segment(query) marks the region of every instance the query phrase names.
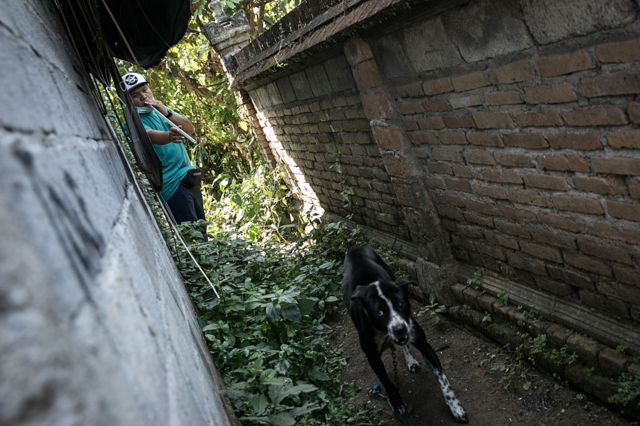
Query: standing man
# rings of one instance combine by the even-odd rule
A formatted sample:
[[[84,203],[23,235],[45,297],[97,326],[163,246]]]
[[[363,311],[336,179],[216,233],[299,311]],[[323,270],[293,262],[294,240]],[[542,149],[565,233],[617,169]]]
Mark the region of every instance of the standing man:
[[[161,102],[155,99],[151,88],[143,75],[136,73],[127,73],[122,78],[125,87],[137,108],[140,118],[153,145],[154,150],[162,163],[162,175],[163,185],[161,193],[161,197],[168,205],[177,223],[204,219],[204,213],[202,196],[200,188],[201,180],[201,172],[192,165],[182,141],[183,136],[159,115],[162,114],[173,123],[181,128],[190,135],[194,134],[195,128],[189,119],[171,110]]]

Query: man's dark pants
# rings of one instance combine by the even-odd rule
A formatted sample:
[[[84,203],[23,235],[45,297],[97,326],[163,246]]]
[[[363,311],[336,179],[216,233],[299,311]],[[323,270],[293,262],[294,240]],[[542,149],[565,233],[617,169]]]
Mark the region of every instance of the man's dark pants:
[[[187,222],[191,222],[205,219],[202,196],[200,188],[196,187],[189,188],[182,184],[181,184],[172,197],[167,200],[167,203],[177,223]]]

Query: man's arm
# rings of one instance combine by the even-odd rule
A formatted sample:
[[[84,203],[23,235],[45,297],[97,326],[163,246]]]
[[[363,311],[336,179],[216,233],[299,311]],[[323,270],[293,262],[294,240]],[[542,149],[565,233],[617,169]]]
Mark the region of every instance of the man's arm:
[[[177,129],[172,128],[168,131],[162,131],[150,129],[146,129],[147,134],[153,144],[163,145],[174,142],[180,143],[184,136],[179,133]]]
[[[173,123],[180,127],[187,133],[192,136],[195,132],[195,128],[189,119],[182,115],[175,112],[170,116],[172,117],[167,117]],[[146,103],[151,107],[156,109],[162,114],[166,117],[169,114],[169,109],[162,103],[154,99]]]

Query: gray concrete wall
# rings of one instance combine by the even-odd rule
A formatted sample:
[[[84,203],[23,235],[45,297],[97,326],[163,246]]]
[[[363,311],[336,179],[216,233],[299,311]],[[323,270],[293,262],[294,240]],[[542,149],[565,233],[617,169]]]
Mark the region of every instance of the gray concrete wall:
[[[44,0],[12,0],[0,2],[0,106],[0,355],[0,425],[221,425],[229,423],[219,391],[219,383],[184,286],[153,219],[132,182],[118,150],[89,92],[52,3]]]

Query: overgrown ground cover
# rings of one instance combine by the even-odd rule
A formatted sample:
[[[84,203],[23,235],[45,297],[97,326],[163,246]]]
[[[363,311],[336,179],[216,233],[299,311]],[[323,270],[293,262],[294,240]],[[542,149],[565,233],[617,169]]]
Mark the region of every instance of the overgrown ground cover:
[[[278,182],[277,174],[259,168],[238,182],[222,177],[216,183],[219,192],[207,201],[208,237],[204,236],[202,224],[180,226],[181,233],[220,294],[219,300],[184,250],[167,235],[177,264],[199,315],[199,319],[214,362],[222,375],[227,388],[225,394],[231,402],[237,415],[244,424],[313,425],[378,424],[377,414],[352,402],[353,390],[339,378],[346,363],[340,351],[328,344],[331,329],[324,320],[342,306],[339,294],[342,261],[347,247],[364,242],[359,229],[350,229],[341,223],[309,223],[294,216],[295,206],[285,187]]]

